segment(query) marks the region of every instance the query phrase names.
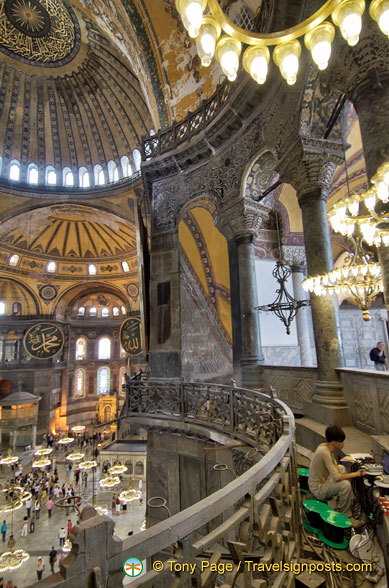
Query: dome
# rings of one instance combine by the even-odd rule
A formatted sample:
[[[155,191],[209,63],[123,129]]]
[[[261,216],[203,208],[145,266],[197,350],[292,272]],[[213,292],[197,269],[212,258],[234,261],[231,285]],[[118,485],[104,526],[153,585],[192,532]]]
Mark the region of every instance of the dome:
[[[0,399],[0,405],[4,406],[15,405],[20,405],[24,404],[37,403],[41,399],[37,396],[25,391],[19,391],[10,394],[4,398]]]

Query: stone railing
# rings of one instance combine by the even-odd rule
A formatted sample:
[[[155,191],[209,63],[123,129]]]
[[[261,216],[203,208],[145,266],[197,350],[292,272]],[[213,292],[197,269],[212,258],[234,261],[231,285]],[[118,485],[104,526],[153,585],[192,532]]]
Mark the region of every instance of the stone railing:
[[[376,435],[389,435],[389,372],[383,372],[372,370],[366,370],[350,368],[340,368],[336,371],[340,373],[343,385],[346,401],[350,409],[354,426],[363,431],[369,434]]]
[[[147,573],[131,582],[131,587],[194,586],[209,588],[223,584],[224,588],[235,586],[237,576],[244,574],[245,585],[256,588],[276,585],[280,587],[291,585],[292,577],[288,572],[263,572],[264,565],[276,562],[297,560],[300,553],[299,504],[293,440],[294,434],[294,420],[291,411],[284,403],[261,392],[213,384],[146,382],[130,382],[122,424],[134,422],[171,429],[214,439],[238,440],[249,446],[242,459],[249,462],[248,469],[243,474],[219,490],[180,512],[146,530],[122,541],[113,536],[114,522],[107,516],[96,516],[93,508],[87,507],[82,511],[80,522],[71,532],[72,552],[60,562],[60,573],[50,577],[50,585],[71,588],[90,585],[116,587],[123,584],[123,563],[132,556],[146,563]],[[254,567],[248,561],[262,562],[260,573],[254,572]],[[152,567],[157,561],[163,563],[158,566]]]
[[[183,120],[175,123],[167,129],[161,130],[155,134],[144,138],[142,149],[142,160],[146,160],[171,151],[197,134],[206,127],[209,123],[218,113],[221,108],[227,101],[231,92],[231,85],[227,81],[217,87],[216,91],[212,97],[204,101],[198,109],[194,112],[189,112]]]

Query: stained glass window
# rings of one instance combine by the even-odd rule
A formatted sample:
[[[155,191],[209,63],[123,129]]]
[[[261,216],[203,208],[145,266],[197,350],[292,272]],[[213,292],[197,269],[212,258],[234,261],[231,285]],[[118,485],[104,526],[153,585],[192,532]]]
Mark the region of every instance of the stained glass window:
[[[77,340],[76,345],[76,360],[84,360],[86,357],[86,343],[85,339],[81,338]]]
[[[97,390],[99,395],[105,395],[109,393],[110,373],[109,368],[107,367],[103,367],[98,370],[97,383]]]
[[[85,388],[85,373],[83,369],[80,368],[76,370],[75,375],[75,396],[84,396]]]
[[[111,342],[109,338],[105,337],[99,340],[98,355],[98,359],[110,359],[111,353]]]

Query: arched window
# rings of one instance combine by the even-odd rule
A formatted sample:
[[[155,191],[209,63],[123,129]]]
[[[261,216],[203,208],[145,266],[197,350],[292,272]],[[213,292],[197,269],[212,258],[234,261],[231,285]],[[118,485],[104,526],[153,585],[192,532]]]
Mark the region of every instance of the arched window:
[[[69,167],[65,167],[63,170],[63,185],[66,186],[73,186],[74,184],[74,177],[73,173]]]
[[[119,308],[117,307],[113,307],[113,316],[119,316]]]
[[[38,184],[38,169],[36,165],[32,163],[31,162],[28,166],[27,171],[27,182],[31,184]]]
[[[98,359],[110,359],[111,353],[111,342],[109,338],[108,337],[104,337],[99,340],[98,349]]]
[[[125,395],[126,391],[126,369],[125,367],[121,367],[119,373],[119,390],[121,395]]]
[[[95,307],[91,307],[89,311],[89,315],[92,316],[96,316],[97,314],[97,308]]]
[[[86,359],[86,340],[83,338],[79,338],[76,342],[76,352],[75,356],[76,360],[82,360]]]
[[[107,165],[109,182],[114,182],[118,181],[119,177],[117,166],[113,160],[110,160]]]
[[[79,186],[85,188],[89,187],[90,185],[90,176],[88,171],[86,167],[80,167],[79,172]]]
[[[74,395],[77,397],[83,397],[85,394],[85,371],[80,368],[76,370],[75,375]]]
[[[110,406],[106,406],[104,409],[104,411],[103,418],[104,422],[110,421],[111,419],[111,408]]]
[[[16,267],[18,264],[20,258],[19,255],[15,254],[11,255],[8,262],[9,266],[14,267]]]
[[[143,476],[144,474],[144,466],[143,462],[139,461],[137,461],[135,467],[135,475]]]
[[[56,271],[57,266],[56,262],[52,261],[50,263],[49,261],[46,267],[46,271],[50,273],[55,273]]]
[[[81,306],[83,307],[79,307],[78,310],[78,316],[85,316],[85,307]]]
[[[129,177],[132,175],[132,171],[130,163],[128,156],[125,155],[121,157],[120,161],[122,169],[123,176],[124,178]]]
[[[122,264],[122,268],[124,272],[129,272],[130,270],[129,266],[127,261],[122,261],[121,266]]]
[[[88,274],[91,275],[96,275],[97,271],[97,269],[95,265],[94,264],[90,264],[88,267]]]
[[[0,315],[4,315],[5,313],[5,308],[6,310],[5,304],[4,302],[0,302]]]
[[[107,307],[103,307],[101,311],[101,316],[104,317],[108,317],[109,315],[109,309]]]
[[[139,171],[141,166],[141,155],[139,150],[138,149],[134,149],[133,152],[133,158],[135,166],[135,171]]]
[[[105,180],[104,172],[102,166],[98,164],[97,163],[94,167],[94,179],[95,185],[103,185],[106,183]]]
[[[57,181],[57,176],[55,168],[52,166],[47,166],[45,172],[45,183],[48,185],[56,185]]]
[[[9,179],[13,181],[19,181],[20,177],[20,164],[17,160],[13,160],[10,162],[9,171]]]
[[[123,306],[121,306],[121,311],[123,315],[126,314],[126,308]]]
[[[108,367],[104,366],[99,369],[97,375],[97,393],[100,395],[105,395],[109,393],[110,379],[110,371]]]
[[[22,306],[20,302],[14,302],[12,305],[12,314],[15,315],[20,315],[22,311]]]

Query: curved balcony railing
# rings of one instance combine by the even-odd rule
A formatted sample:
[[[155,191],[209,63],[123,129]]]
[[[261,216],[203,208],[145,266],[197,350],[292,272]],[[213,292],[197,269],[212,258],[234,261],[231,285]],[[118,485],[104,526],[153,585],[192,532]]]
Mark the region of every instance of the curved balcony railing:
[[[126,403],[121,418],[121,431],[131,422],[191,433],[214,437],[217,431],[219,439],[228,436],[247,445],[241,457],[246,464],[241,475],[227,485],[184,510],[140,533],[121,541],[112,536],[114,523],[110,518],[94,516],[89,506],[82,512],[80,522],[72,531],[72,551],[60,564],[62,578],[50,585],[70,588],[75,585],[85,586],[94,581],[92,570],[98,569],[101,574],[101,584],[110,588],[121,586],[124,578],[123,565],[130,556],[147,562],[147,573],[131,582],[132,588],[159,588],[163,586],[196,586],[200,588],[229,585],[232,577],[245,573],[244,580],[246,586],[274,586],[274,574],[270,568],[261,575],[247,568],[247,560],[261,561],[269,565],[281,560],[298,560],[300,547],[299,504],[294,456],[294,420],[292,412],[284,403],[262,392],[214,384],[157,382],[132,380],[128,382]],[[291,577],[288,572],[276,573],[278,587],[290,585]],[[211,564],[230,563],[231,579],[222,566],[211,569]],[[161,560],[163,569],[153,569],[153,563]],[[193,574],[183,563],[192,563],[195,567]],[[96,532],[101,547],[96,548]]]
[[[228,100],[231,93],[231,84],[226,81],[218,86],[214,94],[211,98],[204,100],[199,108],[194,112],[189,112],[183,120],[175,123],[167,129],[161,130],[157,133],[143,139],[142,152],[142,160],[145,161],[173,150],[181,144],[189,140],[195,135],[205,128],[215,117]]]

